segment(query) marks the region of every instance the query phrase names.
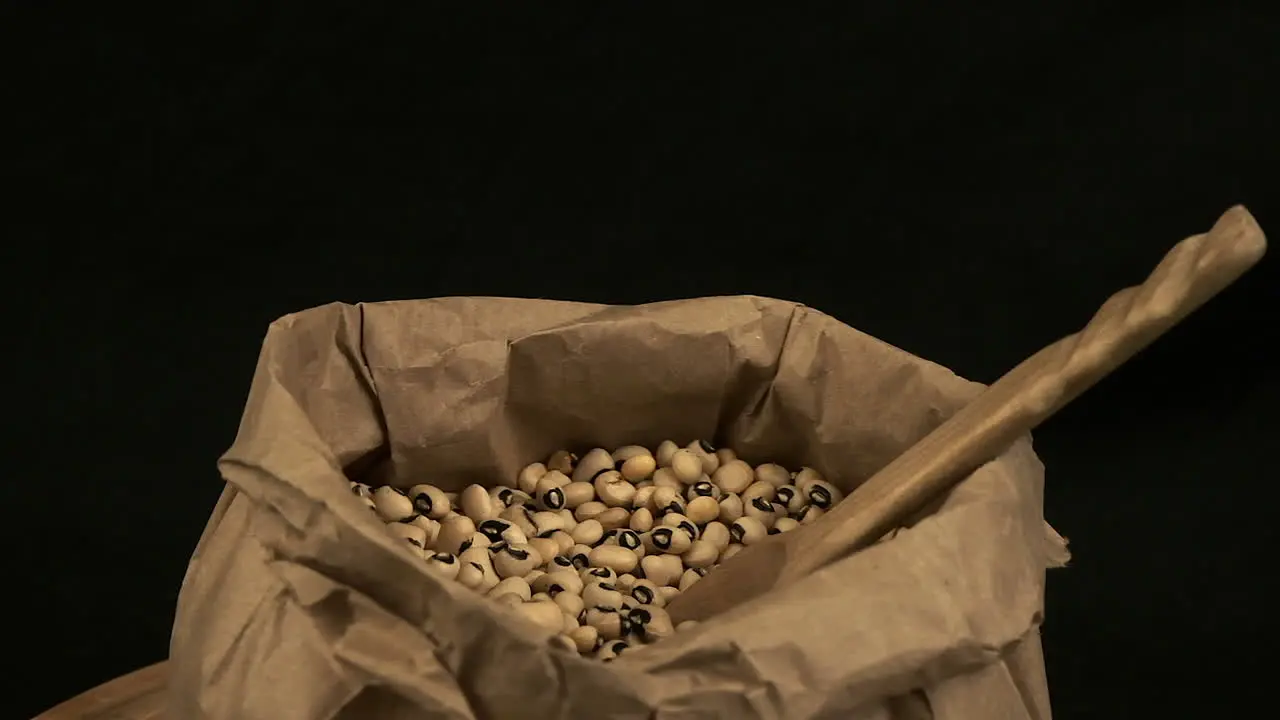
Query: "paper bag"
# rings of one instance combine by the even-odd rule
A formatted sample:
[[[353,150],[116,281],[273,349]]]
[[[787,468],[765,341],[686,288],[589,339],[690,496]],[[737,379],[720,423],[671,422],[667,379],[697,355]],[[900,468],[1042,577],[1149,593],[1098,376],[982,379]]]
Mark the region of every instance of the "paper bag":
[[[623,307],[536,300],[472,298],[325,306],[281,318],[268,330],[237,439],[218,465],[227,486],[195,551],[180,594],[171,646],[171,713],[185,720],[317,720],[333,718],[618,719],[630,718],[1047,720],[1050,716],[1039,636],[1045,569],[1065,560],[1063,543],[1042,520],[1043,472],[1027,438],[967,478],[926,516],[887,539],[758,600],[606,664],[550,647],[547,634],[456,583],[436,578],[348,491],[348,477],[407,486],[427,481],[455,491],[470,483],[512,485],[520,468],[555,451],[709,438],[751,461],[813,466],[846,491],[868,477],[972,398],[981,387],[798,304],[756,297],[722,297]]]

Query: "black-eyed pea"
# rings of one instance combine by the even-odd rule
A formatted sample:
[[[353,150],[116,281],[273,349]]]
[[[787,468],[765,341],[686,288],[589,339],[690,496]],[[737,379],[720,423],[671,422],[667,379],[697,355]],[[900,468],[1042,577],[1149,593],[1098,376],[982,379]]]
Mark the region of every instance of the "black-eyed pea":
[[[549,601],[553,596],[548,590],[553,587],[559,591],[563,586],[552,578],[553,573],[547,572],[535,577],[529,583],[533,596],[545,595]],[[577,579],[575,573],[574,578]]]
[[[704,440],[695,440],[685,447],[699,458],[703,468],[702,472],[709,475],[715,472],[719,466],[719,460],[714,446],[710,443]]]
[[[810,505],[803,508],[796,516],[801,525],[808,525],[817,521],[826,512],[823,509]]]
[[[583,456],[575,467],[571,475],[573,482],[594,482],[596,476],[605,471],[613,470],[614,462],[610,453],[602,448],[594,448]]]
[[[601,545],[592,549],[589,555],[589,560],[592,566],[598,568],[608,568],[617,573],[628,573],[636,568],[640,559],[634,550],[617,545]]]
[[[464,515],[460,515],[443,522],[436,544],[436,549],[448,553],[457,554],[461,552],[464,544],[469,542],[476,532],[476,525],[472,520]]]
[[[793,477],[792,482],[801,492],[805,492],[809,486],[816,482],[822,482],[826,479],[815,469],[810,467],[803,467]]]
[[[633,512],[640,509],[645,509],[652,510],[650,503],[656,488],[650,481],[644,481],[645,484],[636,484],[637,491],[632,500],[631,507]]]
[[[678,582],[680,575],[683,571],[683,566],[678,555],[648,555],[641,560],[641,568],[645,579],[658,587],[673,585]]]
[[[736,453],[732,448],[722,447],[716,450],[715,453],[721,467],[722,466],[739,458]]]
[[[570,533],[576,526],[578,522],[572,511],[567,508],[555,511],[564,521],[565,525],[562,529]]]
[[[719,520],[724,523],[731,524],[743,516],[744,504],[740,496],[733,494],[728,494],[723,497],[719,503]]]
[[[370,511],[377,515],[377,511],[376,504],[371,494],[367,496],[359,497],[358,500]]]
[[[510,608],[514,608],[528,601],[516,593],[508,592],[495,595],[489,595],[490,598],[500,605]]]
[[[657,462],[646,450],[644,453],[630,457],[622,461],[618,469],[623,477],[630,482],[638,482],[648,478],[657,470]]]
[[[571,536],[575,544],[580,545],[591,546],[600,541],[605,530],[598,520],[593,518],[578,523],[572,532]]]
[[[529,602],[546,602],[550,603],[553,602],[553,598],[547,593],[534,593],[531,597]]]
[[[744,503],[749,503],[757,498],[763,498],[768,501],[773,502],[777,501],[776,498],[777,488],[769,483],[757,480],[740,493]]]
[[[706,524],[702,531],[700,539],[709,543],[719,551],[721,551],[731,543],[731,538],[729,528],[726,524],[718,521],[713,521]]]
[[[465,541],[459,546],[458,551],[460,553],[472,548],[486,549],[490,548],[496,544],[491,541],[488,536],[478,531],[472,534],[471,538]]]
[[[701,568],[688,568],[681,576],[678,586],[678,589],[683,592],[701,579],[705,575],[706,571]]]
[[[716,519],[719,515],[720,509],[718,501],[714,497],[704,496],[698,496],[689,501],[686,507],[686,516],[697,525],[704,525]]]
[[[640,507],[632,512],[629,519],[629,529],[639,533],[643,533],[649,531],[654,526],[654,517],[652,511],[646,507]]]
[[[629,620],[641,629],[641,635],[648,643],[668,637],[674,633],[674,627],[670,617],[664,609],[653,605],[635,609],[629,616]]]
[[[522,577],[507,577],[502,580],[486,593],[487,595],[494,598],[509,593],[518,595],[522,601],[526,601],[530,599],[532,592],[528,582]]]
[[[687,551],[692,544],[693,540],[689,533],[680,528],[667,526],[666,525],[655,528],[643,536],[647,549],[651,552],[679,555]]]
[[[532,571],[524,576],[525,580],[530,586],[532,588],[537,579],[546,574],[550,571],[540,568]]]
[[[529,539],[526,545],[536,551],[537,555],[542,558],[550,558],[554,557],[560,553],[560,545],[555,540],[548,537],[535,537]]]
[[[568,570],[576,573],[577,569],[574,566],[571,559],[564,555],[558,555],[545,564],[545,568],[544,572],[551,572],[559,570]]]
[[[655,459],[660,467],[669,467],[675,452],[680,449],[678,445],[670,440],[663,440],[657,447],[654,453]]]
[[[823,480],[816,480],[808,485],[804,493],[810,506],[826,511],[843,499],[843,493],[833,485]]]
[[[754,480],[754,472],[748,464],[740,460],[735,460],[721,467],[712,475],[711,480],[718,488],[727,493],[741,493],[749,487]]]
[[[600,514],[595,518],[606,531],[623,528],[629,524],[630,514],[624,507],[613,507]]]
[[[784,506],[774,504],[763,498],[758,498],[744,504],[744,517],[754,518],[763,524],[767,528],[771,527],[778,517],[787,515]]]
[[[612,583],[604,582],[592,582],[585,585],[582,594],[582,599],[586,608],[619,610],[622,606],[623,594]]]
[[[799,521],[789,517],[780,517],[775,521],[773,526],[768,530],[768,534],[773,535],[791,531],[795,529],[800,525]]]
[[[685,514],[686,504],[679,489],[667,487],[658,487],[655,491],[652,500],[654,515],[659,516],[670,513]]]
[[[493,562],[495,571],[502,579],[523,577],[546,562],[534,547],[526,544],[508,544],[493,555]]]
[[[671,512],[666,514],[661,518],[660,525],[684,530],[689,536],[691,540],[696,540],[700,538],[700,531],[697,525],[688,516],[678,513]]]
[[[569,638],[573,641],[576,648],[579,653],[588,653],[594,651],[600,638],[598,631],[594,626],[587,624],[582,624],[576,629],[568,633]]]
[[[692,484],[702,477],[704,473],[703,465],[699,456],[689,449],[679,449],[672,455],[670,467],[673,474],[678,481],[685,485]]]
[[[644,455],[650,455],[649,450],[643,446],[637,445],[626,445],[616,449],[610,454],[616,466],[633,457]]]
[[[528,542],[528,536],[515,524],[501,519],[490,519],[477,524],[476,528],[478,532],[486,536],[491,543],[505,542],[521,544]]]
[[[564,495],[565,501],[564,507],[571,510],[575,510],[584,504],[593,500],[595,496],[594,486],[590,483],[574,483],[572,482],[560,488]]]
[[[603,643],[596,651],[593,656],[597,660],[604,662],[611,662],[617,658],[630,648],[630,644],[623,640],[615,639]]]
[[[553,601],[562,608],[564,612],[572,614],[576,618],[585,608],[584,601],[581,596],[575,593],[565,591],[557,593],[553,597]]]
[[[589,554],[592,546],[578,544],[567,554],[573,565],[579,572],[590,567]]]
[[[598,499],[611,508],[629,508],[636,492],[636,487],[627,480],[617,470],[607,470],[599,475],[594,481],[593,485]]]
[[[549,537],[552,532],[565,529],[566,523],[563,517],[556,512],[550,511],[539,511],[531,514],[531,519],[535,528],[537,537]]]
[[[362,482],[350,481],[349,486],[352,493],[354,495],[361,498],[372,498],[373,490],[371,486]]]
[[[438,537],[441,527],[439,522],[422,515],[415,515],[405,523],[420,528],[423,532],[425,537],[424,544],[424,548],[433,548]]]
[[[556,543],[558,549],[556,554],[561,555],[570,551],[576,544],[572,536],[569,532],[563,530],[559,530],[552,533],[549,538]]]
[[[640,603],[634,598],[629,595],[624,594],[622,602],[622,606],[620,610],[623,614],[625,619],[628,613],[635,608],[640,607]]]
[[[588,607],[585,612],[583,624],[595,628],[600,638],[605,641],[618,639],[622,635],[623,625],[623,619],[620,613],[615,609],[609,609],[594,607]]]
[[[381,486],[373,491],[373,501],[378,515],[386,522],[397,522],[411,517],[416,512],[412,501],[401,489],[391,486]]]
[[[654,488],[669,488],[677,490],[678,493],[683,490],[684,484],[679,481],[672,470],[666,466],[655,471],[651,478]]]
[[[459,573],[460,565],[457,558],[453,553],[442,552],[429,555],[426,560],[428,569],[432,572],[442,577],[449,579],[456,579]]]
[[[567,652],[577,652],[576,643],[567,632],[555,636],[550,639],[550,643],[553,648]]]
[[[730,526],[730,535],[734,543],[749,546],[767,538],[767,528],[761,521],[753,517],[743,517]]]
[[[718,562],[724,562],[740,552],[745,546],[735,543],[726,546],[722,551]]]
[[[578,460],[577,456],[572,452],[565,450],[560,450],[553,453],[549,458],[545,466],[548,470],[553,469],[563,473],[567,475],[572,473]]]
[[[791,483],[791,474],[782,466],[775,463],[765,463],[755,467],[754,474],[755,480],[765,482],[777,487]]]
[[[610,509],[607,505],[599,501],[591,500],[580,505],[574,509],[574,516],[579,523],[597,517]]]
[[[496,571],[493,564],[493,560],[487,548],[472,548],[461,552],[458,556],[459,562],[468,565],[480,567],[483,575],[481,583],[474,588],[482,592],[487,592],[499,583],[502,578]]]
[[[664,605],[668,604],[681,592],[675,584],[659,586],[659,594],[662,596]]]
[[[698,540],[693,542],[689,549],[681,555],[681,559],[685,566],[693,568],[708,568],[717,562],[720,554],[719,548],[704,540]]]
[[[532,495],[536,490],[537,483],[549,470],[548,466],[541,463],[535,462],[524,467],[517,476],[516,486],[527,495]]]
[[[531,589],[535,592],[545,593],[550,597],[554,597],[563,592],[579,595],[583,592],[585,585],[584,579],[576,572],[569,570],[558,570],[550,572],[538,577],[531,585]]]
[[[506,486],[499,485],[489,489],[490,499],[504,509],[517,505],[522,505],[530,501],[531,497],[527,494],[520,490]]]
[[[536,536],[537,531],[532,521],[532,514],[525,506],[514,506],[505,509],[499,515],[499,519],[509,522],[520,528],[521,531],[525,534],[526,538]]]
[[[567,634],[568,633],[580,626],[580,624],[575,614],[571,614],[567,612],[563,612],[562,615],[563,623],[562,628],[562,632]]]
[[[795,486],[787,484],[777,488],[773,501],[786,507],[788,512],[793,514],[799,512],[807,503],[805,495]]]
[[[535,502],[544,510],[558,511],[567,507],[567,497],[563,486],[556,483],[550,472],[536,485]],[[565,477],[558,473],[554,473],[560,477]]]
[[[705,478],[698,481],[689,486],[686,491],[685,497],[688,502],[698,497],[707,497],[719,501],[724,495],[723,491],[708,479]]]
[[[409,523],[399,522],[389,522],[386,526],[390,534],[406,542],[415,555],[423,556],[426,546],[426,532],[421,528]]]
[[[659,607],[665,606],[665,599],[659,591],[659,586],[652,581],[647,579],[637,579],[633,584],[629,591],[630,596],[642,605],[655,605]]]
[[[480,589],[485,582],[486,576],[484,565],[473,563],[460,564],[459,570],[456,576],[456,580],[465,587],[472,589]]]
[[[617,581],[617,573],[613,570],[607,567],[589,567],[579,571],[579,577],[586,585],[595,582],[603,582],[611,584]]]
[[[411,487],[407,494],[416,513],[434,520],[440,520],[452,509],[450,501],[444,491],[432,485],[426,484],[420,484]]]
[[[462,513],[477,523],[497,517],[502,508],[496,508],[486,488],[477,484],[473,484],[465,488],[460,494],[459,503]]]
[[[619,529],[610,532],[608,539],[601,544],[619,546],[635,553],[642,557],[644,554],[645,550],[641,535],[635,531],[628,529]]]
[[[553,602],[543,601],[530,601],[525,602],[514,608],[518,613],[538,626],[552,632],[560,632],[564,627],[563,613],[559,606]]]

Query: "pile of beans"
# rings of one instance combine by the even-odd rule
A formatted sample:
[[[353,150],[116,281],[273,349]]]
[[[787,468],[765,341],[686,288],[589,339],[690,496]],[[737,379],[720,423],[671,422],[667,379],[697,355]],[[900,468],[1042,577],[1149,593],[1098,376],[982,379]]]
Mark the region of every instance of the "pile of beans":
[[[770,534],[782,533],[814,521],[843,497],[811,467],[792,472],[775,463],[750,466],[728,448],[717,449],[697,439],[684,448],[666,440],[654,450],[628,445],[612,452],[596,447],[580,457],[558,450],[547,461],[530,464],[521,471],[512,486],[470,486],[455,494],[424,483],[405,490],[351,483],[351,489],[437,574],[453,579],[558,634],[556,640],[563,648],[608,661],[631,647],[659,640],[677,631],[663,607],[722,561]]]

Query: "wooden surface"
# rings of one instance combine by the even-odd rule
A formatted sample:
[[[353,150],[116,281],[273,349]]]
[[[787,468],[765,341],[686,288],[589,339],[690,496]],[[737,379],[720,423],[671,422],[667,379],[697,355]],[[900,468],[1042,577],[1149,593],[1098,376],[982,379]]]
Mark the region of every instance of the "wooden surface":
[[[167,662],[161,662],[115,679],[79,695],[37,716],[34,720],[162,720],[165,716],[165,687],[167,675]]]

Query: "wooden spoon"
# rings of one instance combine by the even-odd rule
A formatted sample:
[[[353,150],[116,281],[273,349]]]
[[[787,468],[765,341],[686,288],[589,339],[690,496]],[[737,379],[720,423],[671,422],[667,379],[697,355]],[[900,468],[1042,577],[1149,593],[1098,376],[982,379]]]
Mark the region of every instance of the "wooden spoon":
[[[1240,277],[1264,255],[1267,243],[1261,230],[1244,206],[1228,209],[1208,233],[1187,238],[1172,249],[1142,285],[1124,289],[1107,300],[1083,330],[1055,342],[1018,365],[981,393],[977,398],[857,488],[818,521],[745,549],[675,598],[668,609],[673,621],[704,620],[762,595],[780,583],[795,580],[874,542],[983,464],[999,456],[1008,447]]]

